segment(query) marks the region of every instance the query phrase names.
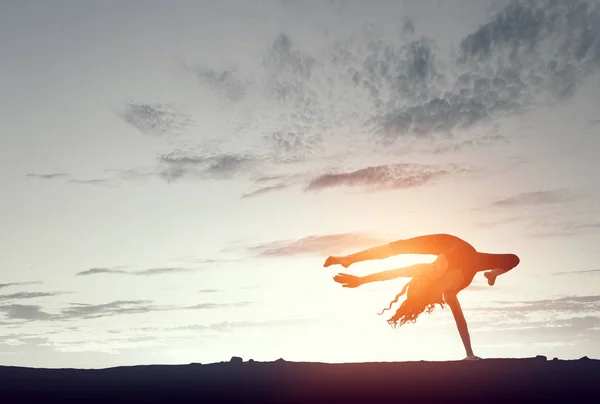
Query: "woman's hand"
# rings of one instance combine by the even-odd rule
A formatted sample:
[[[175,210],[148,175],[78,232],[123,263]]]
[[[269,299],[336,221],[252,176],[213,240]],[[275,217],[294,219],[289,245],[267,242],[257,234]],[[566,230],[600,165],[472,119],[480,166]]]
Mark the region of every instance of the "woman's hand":
[[[364,283],[361,277],[343,273],[340,273],[333,278],[333,279],[344,287],[351,288],[355,288],[363,284]]]

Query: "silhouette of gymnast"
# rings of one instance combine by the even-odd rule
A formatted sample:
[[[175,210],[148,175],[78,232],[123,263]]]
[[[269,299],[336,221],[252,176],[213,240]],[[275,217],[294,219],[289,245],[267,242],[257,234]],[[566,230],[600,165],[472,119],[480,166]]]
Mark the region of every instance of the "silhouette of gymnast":
[[[472,348],[467,324],[457,297],[458,292],[470,285],[476,273],[483,271],[489,285],[493,286],[498,276],[507,272],[518,265],[521,260],[514,254],[494,254],[479,252],[467,242],[455,236],[447,234],[431,234],[396,241],[346,256],[329,256],[323,265],[326,267],[337,264],[347,268],[351,265],[362,261],[383,259],[400,254],[414,254],[437,255],[437,259],[433,262],[384,271],[361,277],[343,273],[336,275],[333,279],[344,287],[354,288],[366,283],[389,280],[401,277],[412,277],[387,308],[383,309],[380,315],[391,308],[406,291],[406,299],[387,322],[394,327],[400,326],[408,322],[415,322],[418,316],[426,310],[430,314],[438,303],[443,309],[445,304],[450,306],[467,355],[466,360],[476,360],[481,358],[474,355]]]

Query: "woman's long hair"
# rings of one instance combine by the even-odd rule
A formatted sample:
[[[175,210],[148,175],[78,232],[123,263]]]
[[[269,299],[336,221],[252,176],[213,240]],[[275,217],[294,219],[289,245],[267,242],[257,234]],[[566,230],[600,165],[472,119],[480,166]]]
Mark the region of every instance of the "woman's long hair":
[[[393,304],[397,303],[399,298],[407,292],[406,298],[391,318],[387,320],[390,325],[395,328],[409,322],[414,323],[419,315],[425,311],[430,314],[435,308],[435,304],[439,304],[442,309],[445,307],[445,303],[442,292],[437,288],[434,287],[435,280],[427,277],[415,277],[403,287],[402,291],[398,294],[388,307],[383,309],[379,314],[380,315],[387,310],[390,310]]]

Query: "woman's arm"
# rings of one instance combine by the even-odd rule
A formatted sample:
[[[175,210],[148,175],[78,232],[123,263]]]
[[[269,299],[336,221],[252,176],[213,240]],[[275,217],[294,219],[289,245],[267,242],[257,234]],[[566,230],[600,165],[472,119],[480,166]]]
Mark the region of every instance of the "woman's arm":
[[[347,287],[354,288],[366,283],[390,280],[400,277],[410,277],[425,276],[437,273],[436,270],[440,273],[446,268],[447,264],[445,257],[441,256],[441,259],[436,260],[434,263],[416,264],[411,266],[384,271],[375,273],[361,277],[343,273],[340,273],[334,277],[335,281],[342,284],[343,287]]]
[[[444,297],[451,309],[461,338],[467,355],[466,360],[472,360],[481,359],[474,355],[472,348],[470,337],[466,320],[456,294],[457,293],[445,293]]]

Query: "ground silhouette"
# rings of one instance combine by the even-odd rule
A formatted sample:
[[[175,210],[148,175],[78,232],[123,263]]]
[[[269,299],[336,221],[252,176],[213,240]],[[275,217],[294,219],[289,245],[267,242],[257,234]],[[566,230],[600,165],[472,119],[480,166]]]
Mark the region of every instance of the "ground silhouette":
[[[600,402],[600,361],[585,357],[578,360],[547,360],[543,355],[534,358],[516,359],[486,359],[477,361],[358,363],[338,364],[291,362],[280,360],[273,362],[244,361],[239,357],[234,357],[231,361],[209,364],[133,366],[94,370],[72,369],[48,369],[0,366],[0,398],[7,403],[34,402],[78,402],[83,403],[112,402],[158,403],[188,402],[219,403],[320,403],[446,402],[525,403],[539,402],[594,403]]]

